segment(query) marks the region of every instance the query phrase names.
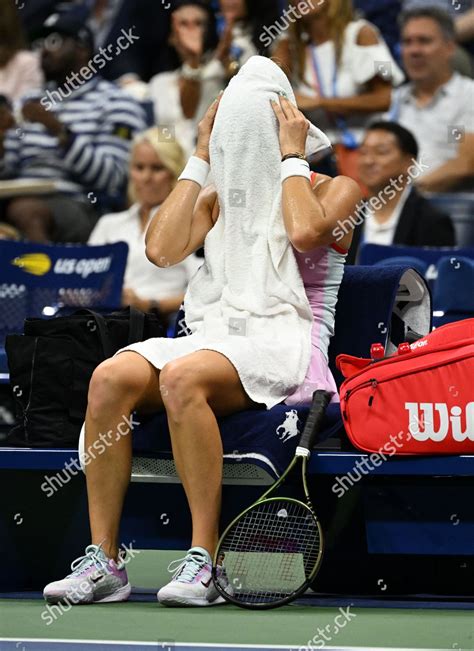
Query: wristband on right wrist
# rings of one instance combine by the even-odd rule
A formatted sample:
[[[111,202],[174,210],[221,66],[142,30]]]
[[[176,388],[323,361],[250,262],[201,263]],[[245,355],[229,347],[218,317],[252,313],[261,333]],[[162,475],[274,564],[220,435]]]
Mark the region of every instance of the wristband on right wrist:
[[[207,180],[210,169],[210,165],[204,160],[196,156],[191,156],[185,168],[179,177],[177,181],[186,180],[191,180],[203,187]]]
[[[297,158],[289,158],[281,163],[281,180],[282,184],[287,178],[294,176],[301,176],[311,180],[311,177],[309,163],[305,160]]]

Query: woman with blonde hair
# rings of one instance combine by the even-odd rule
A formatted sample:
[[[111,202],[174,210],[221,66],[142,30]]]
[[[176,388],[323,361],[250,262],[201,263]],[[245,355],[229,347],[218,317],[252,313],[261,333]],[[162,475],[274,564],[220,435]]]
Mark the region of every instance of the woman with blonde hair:
[[[309,11],[293,23],[286,38],[281,39],[274,52],[275,57],[291,71],[299,108],[304,111],[308,118],[326,132],[336,150],[340,173],[352,175],[348,165],[350,152],[356,151],[369,120],[390,107],[392,85],[400,85],[404,77],[379,32],[371,23],[355,17],[351,0],[319,0],[308,4]],[[296,5],[296,0],[290,0],[290,4]]]
[[[180,308],[188,282],[202,262],[194,255],[176,265],[166,268],[157,267],[145,257],[145,235],[149,224],[157,208],[164,202],[175,186],[185,164],[183,151],[168,129],[155,127],[137,135],[132,145],[130,163],[129,191],[130,208],[124,212],[106,215],[100,219],[89,238],[89,244],[99,245],[121,241],[127,242],[129,249],[122,301],[125,306],[132,305],[144,311],[156,310],[166,319]]]

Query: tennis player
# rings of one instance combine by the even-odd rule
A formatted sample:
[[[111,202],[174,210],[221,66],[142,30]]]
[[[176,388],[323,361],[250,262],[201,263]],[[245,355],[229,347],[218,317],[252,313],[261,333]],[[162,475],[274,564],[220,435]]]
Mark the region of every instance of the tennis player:
[[[242,410],[267,408],[285,401],[289,405],[310,400],[315,388],[337,391],[328,367],[327,350],[333,330],[337,297],[352,231],[337,242],[333,231],[351,215],[361,197],[358,185],[350,178],[312,175],[304,156],[310,124],[293,102],[294,96],[285,74],[271,60],[253,56],[234,79],[255,69],[265,84],[274,77],[276,86],[285,89],[252,115],[252,127],[269,133],[264,156],[275,162],[276,193],[282,185],[282,196],[277,215],[289,247],[283,242],[286,269],[295,267],[304,288],[309,327],[303,341],[278,340],[270,330],[264,330],[260,341],[262,348],[252,349],[251,337],[234,337],[238,345],[228,355],[213,349],[220,346],[202,342],[196,322],[190,324],[192,335],[175,340],[158,338],[129,347],[97,367],[91,379],[85,427],[85,449],[94,448],[105,432],[116,431],[121,421],[135,411],[140,413],[166,410],[176,467],[184,487],[192,517],[192,546],[183,558],[170,565],[172,580],[158,592],[158,601],[166,605],[210,606],[224,602],[211,583],[212,556],[217,544],[221,497],[223,448],[216,418]],[[87,465],[86,474],[91,535],[92,539],[83,556],[73,562],[69,576],[46,586],[43,597],[51,604],[66,600],[72,603],[124,602],[132,592],[126,573],[126,559],[119,550],[119,527],[125,493],[130,482],[132,454],[131,435],[119,437]],[[191,281],[185,298],[186,322],[192,298],[195,302],[211,269],[223,269],[218,247],[210,245],[211,231],[218,227],[221,209],[216,187],[206,185],[212,154],[211,132],[216,139],[217,113],[226,101],[220,96],[210,107],[199,126],[197,148],[179,182],[152,221],[147,234],[147,257],[160,267],[178,263],[206,243],[206,263]],[[283,380],[294,362],[287,348],[294,345],[311,352],[309,364],[296,370],[304,380],[299,388]],[[282,378],[270,386],[257,363],[244,361],[257,354],[265,367],[265,345],[271,352],[272,361],[285,360],[276,368]],[[290,295],[275,302],[274,310],[286,310],[286,316],[270,316],[282,325],[300,317]],[[254,292],[259,293],[259,278],[254,278]],[[219,134],[227,126],[219,122]],[[214,176],[224,170],[212,169]],[[275,283],[275,294],[282,284]],[[243,158],[242,165],[253,164]]]

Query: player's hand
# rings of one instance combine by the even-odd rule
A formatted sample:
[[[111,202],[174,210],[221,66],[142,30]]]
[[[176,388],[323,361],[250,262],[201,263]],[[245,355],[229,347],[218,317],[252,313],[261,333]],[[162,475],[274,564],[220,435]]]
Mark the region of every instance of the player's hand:
[[[305,154],[307,136],[309,127],[309,123],[305,116],[286,98],[280,96],[280,102],[272,101],[272,106],[279,123],[279,135],[280,147],[282,156],[292,153]]]
[[[222,92],[210,106],[198,126],[198,137],[195,155],[210,163],[209,148],[210,139],[215,119],[222,96]]]

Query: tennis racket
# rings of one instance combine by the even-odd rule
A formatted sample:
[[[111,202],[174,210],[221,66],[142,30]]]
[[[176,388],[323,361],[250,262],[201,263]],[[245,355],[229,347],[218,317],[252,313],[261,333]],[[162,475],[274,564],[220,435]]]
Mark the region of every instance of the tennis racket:
[[[314,392],[310,412],[293,459],[281,477],[253,504],[242,512],[225,530],[218,543],[213,562],[213,580],[217,590],[225,599],[241,607],[253,609],[265,609],[277,607],[288,603],[304,592],[314,579],[321,564],[323,549],[323,534],[310,499],[306,479],[307,462],[315,437],[321,426],[331,393],[319,390]],[[305,501],[274,495],[300,462]]]

